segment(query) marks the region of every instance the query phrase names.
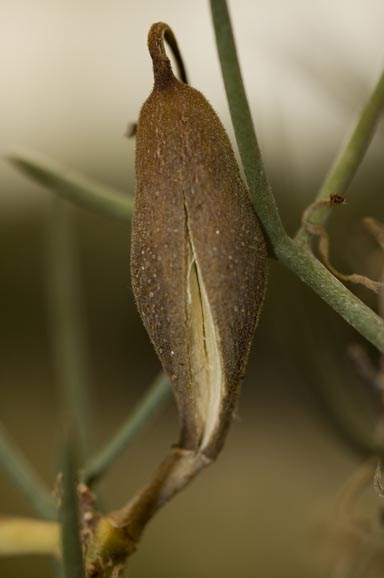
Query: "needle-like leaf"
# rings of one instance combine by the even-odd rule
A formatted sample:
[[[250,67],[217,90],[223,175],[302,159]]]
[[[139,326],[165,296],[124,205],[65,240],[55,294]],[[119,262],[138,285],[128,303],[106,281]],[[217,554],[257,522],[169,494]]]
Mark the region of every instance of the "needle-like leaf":
[[[15,442],[0,422],[0,463],[14,483],[23,492],[30,502],[36,513],[44,518],[51,519],[56,518],[57,512],[49,489],[40,478]]]
[[[82,461],[87,456],[91,442],[90,395],[88,357],[86,342],[84,312],[82,294],[81,279],[78,268],[72,207],[61,199],[55,197],[52,201],[52,210],[49,223],[47,270],[47,299],[48,303],[51,341],[55,374],[62,405],[62,413],[70,416],[78,441]]]
[[[87,177],[72,169],[67,168],[41,155],[24,151],[16,151],[7,155],[7,159],[21,172],[40,185],[61,197],[79,206],[109,217],[124,221],[130,220],[133,208],[133,200],[130,196],[99,183]]]
[[[144,426],[154,413],[158,412],[166,401],[170,396],[171,388],[169,380],[162,372],[156,378],[152,385],[142,398],[124,423],[109,442],[94,456],[86,466],[84,476],[84,480],[87,485],[95,483],[112,464],[116,459],[127,447]]]

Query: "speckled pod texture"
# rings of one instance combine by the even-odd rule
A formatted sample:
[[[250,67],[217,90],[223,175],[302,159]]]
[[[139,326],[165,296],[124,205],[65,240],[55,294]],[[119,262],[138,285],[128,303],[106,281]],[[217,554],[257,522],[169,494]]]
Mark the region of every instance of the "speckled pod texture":
[[[214,457],[222,446],[234,409],[250,346],[264,298],[267,274],[265,240],[247,190],[242,180],[229,139],[217,115],[201,93],[175,78],[164,49],[159,57],[150,42],[151,32],[149,42],[154,64],[155,84],[152,92],[142,108],[137,129],[136,162],[137,187],[132,236],[131,262],[133,291],[140,314],[163,367],[173,384],[181,419],[181,437],[179,443],[182,448],[193,449],[198,446],[200,433],[196,418],[196,393],[192,387],[187,307],[188,252],[192,243],[209,304],[215,328],[225,384],[219,424],[204,452],[209,457]]]

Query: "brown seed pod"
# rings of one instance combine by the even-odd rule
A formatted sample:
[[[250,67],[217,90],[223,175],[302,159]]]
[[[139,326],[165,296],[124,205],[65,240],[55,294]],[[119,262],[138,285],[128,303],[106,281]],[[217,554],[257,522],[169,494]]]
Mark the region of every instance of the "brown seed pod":
[[[141,316],[163,366],[173,385],[181,421],[181,432],[178,445],[172,448],[148,484],[121,510],[109,514],[106,525],[102,526],[88,560],[91,567],[94,560],[93,552],[103,552],[110,568],[110,553],[124,536],[124,557],[133,552],[145,526],[155,512],[216,457],[222,446],[234,411],[249,349],[264,297],[267,273],[265,241],[247,190],[243,182],[227,135],[218,117],[202,94],[174,76],[164,48],[164,38],[168,41],[177,59],[182,80],[187,80],[175,38],[166,24],[156,23],[149,31],[148,44],[153,63],[155,81],[153,91],[142,108],[137,128],[136,164],[137,192],[133,222],[131,260],[133,290]]]
[[[153,61],[154,89],[142,108],[137,128],[136,162],[137,184],[136,203],[133,222],[131,264],[133,290],[142,319],[164,368],[173,384],[181,419],[180,448],[198,451],[211,459],[215,457],[222,446],[232,415],[252,338],[264,297],[267,273],[265,241],[247,190],[242,180],[229,139],[217,115],[202,94],[174,76],[164,45],[164,36],[178,54],[177,45],[172,32],[165,23],[157,23],[150,28],[148,46]]]
[[[112,578],[120,575],[126,560],[135,550],[145,526],[155,513],[216,457],[222,446],[231,421],[252,338],[264,298],[267,273],[265,240],[247,190],[243,182],[227,135],[218,117],[202,94],[187,85],[185,72],[175,38],[167,24],[157,23],[150,28],[148,43],[153,62],[155,83],[151,94],[142,108],[137,128],[136,169],[137,175],[137,193],[133,222],[131,260],[133,289],[140,314],[164,368],[172,382],[180,414],[181,428],[179,443],[171,449],[148,483],[125,507],[100,518],[86,548],[86,577]],[[181,81],[175,79],[164,47],[165,38],[177,59]]]

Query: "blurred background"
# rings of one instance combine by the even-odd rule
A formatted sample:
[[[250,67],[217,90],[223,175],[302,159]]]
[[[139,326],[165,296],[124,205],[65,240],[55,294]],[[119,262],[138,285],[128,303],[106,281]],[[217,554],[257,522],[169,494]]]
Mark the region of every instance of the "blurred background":
[[[381,412],[379,395],[360,376],[347,351],[352,343],[363,344],[373,363],[378,363],[377,353],[297,279],[278,264],[271,261],[269,291],[251,354],[236,419],[220,460],[153,519],[126,573],[131,578],[296,577],[342,578],[383,576],[383,552],[371,538],[348,522],[340,529],[335,520],[340,494],[365,461]],[[134,121],[152,86],[151,67],[145,39],[151,23],[162,20],[173,26],[193,85],[205,94],[233,136],[218,62],[208,3],[167,0],[82,0],[1,0],[0,11],[1,128],[0,133],[0,418],[50,486],[55,483],[60,439],[58,381],[53,358],[47,279],[48,233],[53,214],[51,195],[16,172],[3,157],[17,147],[42,153],[131,195],[134,191],[134,141],[123,137],[128,123]],[[229,2],[244,78],[263,154],[284,223],[291,234],[298,228],[302,211],[313,199],[328,168],[379,77],[383,61],[384,3],[380,0],[272,0],[268,2],[241,0]],[[96,449],[118,428],[159,370],[159,364],[135,310],[129,276],[130,227],[79,209],[73,209],[75,253],[80,273],[92,399],[93,444]],[[348,205],[337,208],[329,225],[333,262],[344,272],[358,272],[379,278],[383,256],[360,222],[366,214],[384,220],[383,128],[382,124],[348,192]],[[140,487],[177,437],[177,417],[173,402],[169,402],[111,469],[96,489],[106,508],[118,508]],[[45,558],[0,559],[0,576],[49,577],[53,570]],[[33,515],[32,509],[4,473],[0,473],[0,514]],[[369,481],[361,499],[354,503],[364,529],[378,526],[381,504]],[[367,303],[376,309],[376,299],[367,290],[352,288]]]

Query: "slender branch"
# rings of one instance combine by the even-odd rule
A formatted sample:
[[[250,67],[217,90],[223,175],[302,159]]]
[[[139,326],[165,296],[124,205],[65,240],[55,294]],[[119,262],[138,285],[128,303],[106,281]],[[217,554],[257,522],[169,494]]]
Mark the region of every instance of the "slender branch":
[[[77,464],[75,448],[70,439],[64,446],[62,469],[63,473],[63,478],[62,485],[63,489],[62,496],[62,504],[60,509],[61,535],[63,561],[64,575],[68,578],[85,578],[82,548],[80,534],[80,516],[77,492]]]
[[[344,196],[349,185],[364,157],[384,109],[384,72],[383,72],[363,109],[351,136],[336,158],[320,189],[315,201],[328,200],[330,196],[339,194]],[[320,206],[311,213],[311,223],[316,225],[325,223],[329,216],[331,211],[330,207]],[[296,239],[299,243],[303,243],[307,242],[310,236],[302,225],[296,235]]]
[[[56,518],[56,509],[49,489],[36,473],[15,442],[7,432],[4,427],[0,424],[0,464],[7,472],[10,477],[28,499],[33,508],[36,513],[46,519],[52,519]]]
[[[384,321],[358,299],[345,287],[307,250],[294,243],[288,236],[283,228],[263,165],[242,80],[227,4],[225,0],[210,0],[219,57],[233,124],[245,173],[253,202],[257,213],[272,244],[276,256],[281,261],[307,284],[362,335],[380,350],[384,352]]]
[[[70,212],[72,208],[60,199],[54,198],[52,212],[49,224],[50,232],[50,247],[48,263],[48,291],[51,337],[56,377],[65,415],[65,420],[69,418],[76,432],[81,452],[83,457],[87,456],[90,443],[89,391],[86,341],[84,333],[84,325],[80,281],[77,268],[73,230],[73,223]]]
[[[66,200],[70,201],[79,206],[97,213],[123,221],[129,221],[131,217],[133,208],[133,198],[121,192],[96,182],[71,169],[66,168],[53,161],[29,152],[15,152],[8,155],[7,159],[20,171],[38,184],[51,191]]]
[[[277,258],[283,263],[311,288],[342,317],[364,337],[381,351],[384,352],[384,321],[351,292],[337,279],[308,251],[301,248],[287,236],[286,242],[275,248]]]
[[[226,0],[210,0],[218,53],[228,102],[237,142],[244,170],[249,187],[252,199],[259,217],[272,244],[276,245],[286,236],[263,164],[259,147],[244,86],[237,55],[236,47]]]
[[[171,388],[169,380],[162,372],[157,377],[148,391],[140,401],[127,420],[111,439],[89,463],[86,467],[84,475],[84,481],[89,485],[97,481],[116,459],[126,448],[154,414],[158,412],[168,398],[171,392]]]

